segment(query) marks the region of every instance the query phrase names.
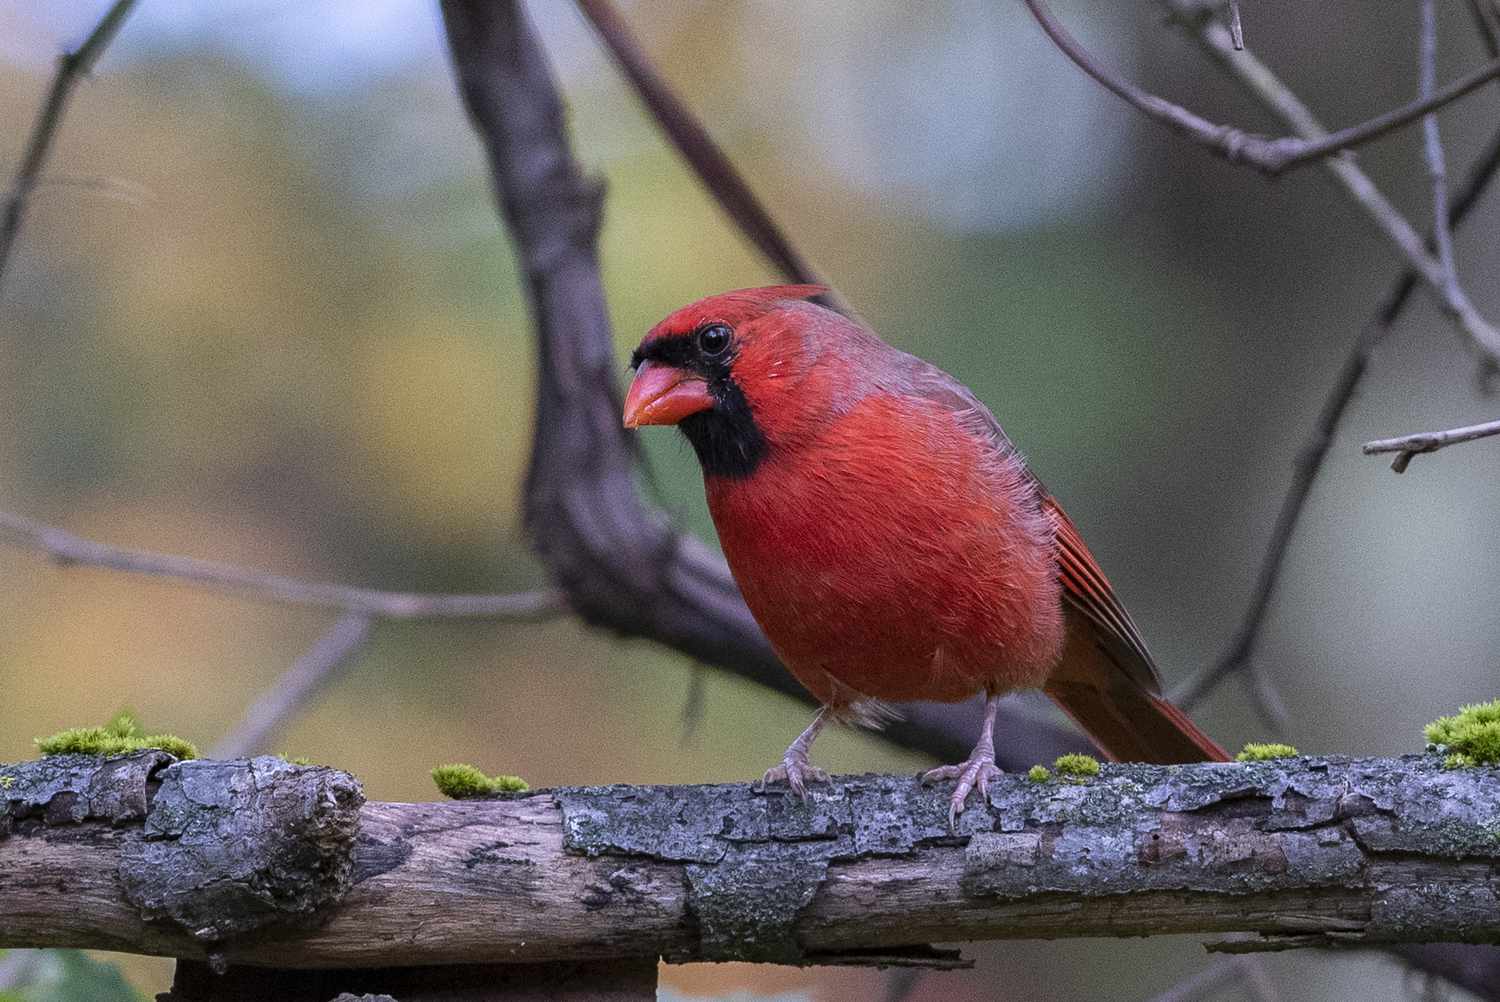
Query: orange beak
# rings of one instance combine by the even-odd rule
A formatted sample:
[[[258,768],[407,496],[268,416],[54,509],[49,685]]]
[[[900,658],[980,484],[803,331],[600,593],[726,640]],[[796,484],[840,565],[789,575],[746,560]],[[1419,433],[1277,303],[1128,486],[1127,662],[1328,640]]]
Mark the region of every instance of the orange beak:
[[[647,360],[641,363],[625,399],[623,417],[625,427],[634,428],[644,425],[672,425],[691,415],[711,408],[715,402],[702,378],[687,371]]]

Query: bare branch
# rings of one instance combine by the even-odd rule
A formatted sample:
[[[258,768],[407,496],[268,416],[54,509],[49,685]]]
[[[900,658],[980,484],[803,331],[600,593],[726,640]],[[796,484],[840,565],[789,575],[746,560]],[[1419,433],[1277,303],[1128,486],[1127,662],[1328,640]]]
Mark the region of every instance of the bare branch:
[[[83,42],[76,48],[61,56],[47,95],[28,140],[20,167],[13,179],[0,220],[0,288],[3,288],[4,275],[27,207],[29,197],[37,182],[74,87],[79,78],[88,74],[99,57],[112,40],[135,4],[135,0],[115,0]]]
[[[1265,692],[1263,668],[1252,658],[1290,543],[1323,462],[1329,452],[1345,412],[1369,366],[1370,355],[1400,317],[1420,279],[1410,267],[1401,273],[1369,321],[1362,327],[1325,398],[1317,418],[1294,463],[1293,473],[1269,540],[1244,617],[1225,652],[1215,664],[1185,684],[1173,699],[1190,709],[1224,679],[1242,670],[1251,673],[1252,694]],[[1500,132],[1496,133],[1469,169],[1464,182],[1448,208],[1449,227],[1457,227],[1477,203],[1500,169]],[[1256,696],[1262,716],[1275,725],[1276,716],[1264,696]]]
[[[226,590],[254,600],[280,604],[321,607],[359,613],[373,618],[397,620],[436,619],[490,619],[512,621],[538,621],[567,612],[566,600],[556,592],[540,591],[505,594],[435,594],[382,591],[321,582],[312,582],[209,560],[122,548],[85,539],[62,529],[14,513],[0,512],[0,543],[39,549],[61,564],[91,566]]]
[[[611,0],[577,0],[578,6],[592,24],[665,135],[736,224],[768,260],[790,280],[799,283],[828,284],[788,239],[736,168],[694,114],[655,69]],[[835,290],[821,298],[828,306],[849,315],[850,309]]]
[[[1320,161],[1393,244],[1424,283],[1434,292],[1438,306],[1456,323],[1488,365],[1500,365],[1500,332],[1479,314],[1460,287],[1448,285],[1438,260],[1428,252],[1420,235],[1349,156],[1333,156]],[[1235,51],[1226,28],[1208,15],[1202,0],[1160,0],[1171,16],[1188,30],[1208,54],[1248,89],[1266,108],[1283,119],[1299,135],[1314,142],[1328,138],[1326,131],[1299,98],[1266,66],[1249,51]],[[1419,115],[1431,109],[1423,101],[1416,104]]]
[[[1243,50],[1245,46],[1241,12],[1238,0],[1227,0],[1227,4],[1231,37],[1236,50]]]
[[[1169,126],[1232,163],[1244,163],[1274,177],[1292,168],[1354,148],[1383,136],[1467,94],[1500,75],[1500,59],[1496,59],[1433,94],[1359,124],[1331,134],[1319,129],[1317,135],[1306,134],[1270,139],[1229,126],[1213,123],[1174,103],[1138,87],[1107,70],[1059,22],[1043,0],[1023,0],[1050,39],[1086,74],[1152,119]],[[1180,14],[1189,6],[1196,21],[1224,33],[1224,43],[1232,53],[1244,51],[1243,37],[1208,19],[1208,7],[1185,0],[1164,0]]]
[[[1402,473],[1417,454],[1434,452],[1451,445],[1467,442],[1500,434],[1500,420],[1440,431],[1419,433],[1367,442],[1362,447],[1362,452],[1367,455],[1394,452],[1399,453],[1391,466],[1395,472]]]
[[[264,742],[331,681],[337,669],[349,661],[367,642],[374,623],[369,615],[361,612],[349,612],[342,617],[269,688],[260,695],[233,731],[213,746],[209,755],[214,758],[236,758],[266,751]]]
[[[1445,158],[1436,113],[1430,113],[1423,117],[1424,151],[1432,186],[1433,216],[1433,242],[1444,283],[1443,293],[1451,299],[1463,296],[1458,283],[1451,228],[1448,222],[1448,196]],[[1435,86],[1437,37],[1435,1],[1421,0],[1421,17],[1419,71],[1419,93],[1424,98],[1431,98]]]

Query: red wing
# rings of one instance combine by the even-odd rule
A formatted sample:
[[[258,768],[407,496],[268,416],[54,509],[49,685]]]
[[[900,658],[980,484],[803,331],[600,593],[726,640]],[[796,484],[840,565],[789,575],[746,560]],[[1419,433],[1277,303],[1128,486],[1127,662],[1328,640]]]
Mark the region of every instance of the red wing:
[[[1125,675],[1153,694],[1161,693],[1161,686],[1155,664],[1138,631],[1072,521],[1032,474],[1043,509],[1052,515],[1056,526],[1059,573],[1067,604],[1085,619],[1096,642]],[[918,358],[901,353],[908,381],[907,389],[946,406],[969,427],[988,439],[992,447],[1004,455],[1017,456],[1016,450],[991,412],[969,389],[942,370]]]
[[[1081,537],[1075,525],[1054,499],[1047,495],[1042,504],[1054,519],[1057,529],[1057,558],[1065,600],[1086,618],[1093,627],[1098,641],[1125,672],[1150,692],[1161,693],[1160,681],[1154,661],[1131,618]]]

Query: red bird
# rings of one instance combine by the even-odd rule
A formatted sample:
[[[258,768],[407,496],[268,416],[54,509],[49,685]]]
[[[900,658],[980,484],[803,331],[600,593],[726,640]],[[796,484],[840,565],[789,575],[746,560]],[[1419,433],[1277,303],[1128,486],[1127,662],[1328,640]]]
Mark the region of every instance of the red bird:
[[[626,427],[675,423],[693,446],[702,467],[708,504],[732,573],[754,617],[789,670],[823,706],[763,781],[786,780],[797,793],[828,776],[808,762],[809,747],[827,720],[878,721],[883,701],[959,701],[983,690],[987,709],[978,742],[966,762],[926,772],[925,780],[957,778],[949,815],[956,818],[974,787],[984,795],[994,774],[993,728],[1001,694],[1038,686],[1064,709],[1110,759],[1169,763],[1227,759],[1224,751],[1162,697],[1154,663],[1130,618],[1068,517],[1030,471],[987,408],[964,385],[931,364],[891,347],[863,325],[807,300],[825,291],[819,286],[783,286],[729,292],[701,300],[670,315],[649,332],[631,358],[635,376],[623,407]]]

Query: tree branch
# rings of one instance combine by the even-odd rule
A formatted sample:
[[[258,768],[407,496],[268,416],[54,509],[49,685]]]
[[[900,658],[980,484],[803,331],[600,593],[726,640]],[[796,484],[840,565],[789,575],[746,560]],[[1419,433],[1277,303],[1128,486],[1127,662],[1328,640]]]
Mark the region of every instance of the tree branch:
[[[791,282],[829,285],[785,235],[732,162],[702,124],[651,63],[611,0],[577,0],[578,6],[597,31],[605,45],[669,141],[677,149],[724,210],[764,256]],[[820,299],[828,306],[848,315],[851,307],[832,289]]]
[[[1443,293],[1450,298],[1463,296],[1459,286],[1449,214],[1445,155],[1436,114],[1430,113],[1423,117],[1424,154],[1431,182],[1433,211],[1432,243],[1443,278]],[[1435,0],[1422,0],[1420,7],[1419,92],[1424,99],[1432,96],[1436,78],[1437,29]]]
[[[112,761],[67,757],[0,767],[1,946],[97,947],[283,968],[538,962],[618,957],[823,963],[921,957],[924,943],[979,939],[1254,933],[1264,946],[1497,941],[1500,773],[1492,768],[1445,770],[1436,755],[1366,760],[1335,758],[1175,767],[1106,766],[1101,777],[1076,784],[1003,777],[950,833],[944,794],[907,777],[846,777],[802,801],[741,786],[562,788],[493,801],[428,804],[363,803],[357,783],[340,772],[271,760],[177,762],[155,752]]]
[[[262,693],[248,709],[235,729],[213,746],[209,755],[216,758],[234,758],[264,751],[266,739],[278,730],[321,690],[329,684],[338,669],[349,662],[368,641],[373,628],[371,616],[361,612],[347,612],[322,635],[272,686]]]
[[[1487,367],[1500,366],[1500,333],[1480,314],[1460,287],[1446,281],[1443,269],[1414,228],[1349,156],[1331,156],[1320,161],[1406,260],[1410,268],[1430,288],[1440,309],[1452,319],[1479,354]],[[1329,135],[1294,92],[1248,50],[1235,51],[1227,30],[1212,17],[1211,7],[1202,0],[1160,0],[1170,16],[1196,39],[1201,47],[1242,84],[1264,106],[1303,137],[1317,142]],[[1429,110],[1421,100],[1407,109],[1417,108],[1419,115]]]
[[[1362,445],[1362,452],[1367,455],[1394,452],[1399,453],[1391,466],[1396,473],[1403,473],[1412,459],[1418,454],[1434,452],[1445,447],[1500,434],[1500,421],[1492,421],[1479,424],[1440,431],[1419,433],[1393,438],[1374,440]]]
[[[257,571],[222,562],[116,547],[80,537],[63,529],[16,514],[0,511],[0,543],[40,550],[60,564],[90,566],[222,589],[264,602],[335,609],[380,619],[403,620],[430,619],[490,619],[512,621],[537,621],[567,612],[565,600],[556,592],[540,591],[505,594],[433,594],[383,591],[299,579]]]
[[[1043,0],[1023,0],[1037,22],[1058,48],[1090,77],[1147,116],[1170,127],[1232,163],[1247,164],[1271,176],[1344,151],[1382,137],[1462,97],[1500,75],[1500,59],[1495,59],[1459,80],[1406,105],[1337,132],[1268,139],[1230,126],[1213,123],[1170,101],[1150,93],[1108,71],[1061,24]],[[1226,29],[1215,21],[1214,27],[1224,32],[1229,50],[1242,53],[1245,48],[1236,9],[1232,9],[1231,26]],[[1194,15],[1206,20],[1212,16],[1210,7],[1199,0],[1166,0],[1176,10],[1192,6]]]
[[[62,54],[47,94],[29,137],[22,161],[12,182],[0,220],[0,289],[24,216],[30,195],[37,183],[74,87],[80,77],[86,76],[115,35],[135,4],[135,0],[116,0],[77,49]]]
[[[1192,679],[1175,694],[1175,701],[1190,709],[1224,679],[1248,666],[1258,684],[1260,669],[1252,659],[1293,536],[1321,467],[1334,441],[1341,421],[1369,366],[1371,353],[1389,332],[1409,302],[1420,278],[1409,268],[1403,271],[1357,336],[1323,402],[1315,422],[1295,460],[1292,476],[1272,531],[1246,611],[1224,654],[1208,669]],[[1449,226],[1456,227],[1464,220],[1500,170],[1500,132],[1496,133],[1471,167],[1463,185],[1449,207]]]

